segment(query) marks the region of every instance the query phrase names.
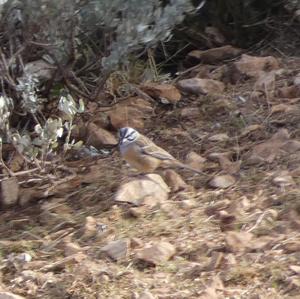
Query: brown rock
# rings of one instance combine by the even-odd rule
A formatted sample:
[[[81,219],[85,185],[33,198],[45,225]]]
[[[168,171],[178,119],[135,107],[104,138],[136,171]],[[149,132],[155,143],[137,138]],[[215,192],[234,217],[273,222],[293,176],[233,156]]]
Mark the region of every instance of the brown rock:
[[[203,169],[204,163],[207,160],[196,153],[192,151],[193,152],[188,153],[185,160],[185,163],[191,167],[197,170],[201,170],[200,171]]]
[[[167,261],[174,255],[176,251],[175,247],[171,244],[167,242],[163,241],[148,245],[148,246],[139,251],[136,256],[138,260],[142,260],[150,264],[157,265]]]
[[[181,95],[179,91],[175,86],[168,84],[161,84],[149,83],[146,85],[142,85],[141,89],[152,97],[156,99],[159,99],[162,103],[166,103],[175,104],[181,99]]]
[[[211,136],[211,137],[208,138],[209,141],[216,142],[225,142],[229,140],[230,139],[228,135],[224,133],[219,133],[221,134],[216,134]]]
[[[0,292],[0,299],[25,299],[25,297],[21,296],[8,292]]]
[[[198,63],[201,62],[205,64],[214,64],[224,60],[233,58],[241,54],[243,50],[236,48],[235,48],[230,45],[225,45],[227,46],[224,46],[203,51],[199,50],[194,50],[189,53],[187,57],[187,59],[192,60]]]
[[[79,245],[79,244],[72,242],[69,241],[64,243],[64,254],[65,256],[69,256],[80,252],[82,251],[82,249]]]
[[[268,140],[267,141],[257,145],[253,148],[252,152],[247,160],[248,165],[249,164],[254,164],[263,162],[272,163],[276,157],[277,157],[280,152],[280,150],[289,140],[289,134],[287,130],[285,129],[281,129],[276,133]]]
[[[274,70],[279,69],[279,63],[277,59],[271,56],[263,57],[256,57],[244,54],[243,54],[240,60],[237,61],[233,63],[235,72],[237,73],[240,78],[244,76],[252,78],[252,77],[257,78],[263,73],[261,72],[266,72]]]
[[[192,78],[190,79],[186,79],[180,80],[177,84],[178,88],[184,92],[197,95],[204,95],[219,94],[223,92],[225,88],[225,85],[220,81],[209,79]]]
[[[296,98],[300,96],[300,85],[291,85],[293,86],[288,86],[282,87],[278,89],[277,96],[283,98]]]
[[[10,177],[10,178],[2,180],[1,185],[1,203],[5,206],[9,206],[17,204],[19,193],[19,187],[18,182],[16,177]]]
[[[250,247],[250,243],[253,238],[253,234],[248,232],[239,232],[231,231],[226,233],[225,240],[227,249],[232,252],[241,252],[245,251],[246,248]]]
[[[139,299],[155,299],[158,298],[153,295],[148,291],[144,291],[138,298]]]
[[[137,206],[146,205],[152,207],[168,199],[169,188],[160,176],[156,174],[149,174],[137,179],[133,180],[120,186],[115,196],[115,200],[119,202],[126,202],[131,203]]]
[[[181,117],[184,118],[191,119],[196,118],[200,116],[200,113],[199,108],[193,107],[186,107],[181,110]]]
[[[81,253],[77,253],[70,256],[68,256],[62,259],[60,259],[52,263],[47,263],[44,267],[40,268],[40,271],[44,272],[55,271],[59,269],[63,269],[68,265],[81,264],[85,259],[86,261],[87,257],[85,254]]]
[[[209,183],[210,186],[214,188],[220,188],[224,189],[229,187],[233,185],[236,181],[234,177],[230,175],[218,175],[220,176],[215,176]]]
[[[228,174],[234,174],[238,173],[240,169],[241,161],[237,161],[233,162],[228,159],[225,155],[220,155],[219,158],[219,162],[222,169],[222,170]]]
[[[289,171],[283,171],[277,175],[273,178],[273,183],[278,186],[283,188],[288,186],[295,185],[295,181],[294,181],[292,176],[287,172]]]
[[[86,216],[86,221],[83,230],[83,234],[81,238],[84,240],[87,240],[91,238],[95,237],[98,231],[97,225],[98,227],[97,221],[94,217],[90,216],[88,216],[87,218]]]
[[[244,128],[242,131],[240,136],[243,137],[247,136],[247,135],[259,130],[262,130],[264,127],[262,125],[254,124],[255,125],[250,125]]]
[[[274,71],[268,72],[264,72],[262,71],[259,75],[254,85],[254,90],[261,91],[265,93],[269,92],[273,92],[275,89],[275,73]]]
[[[178,174],[173,170],[169,169],[164,172],[166,182],[173,192],[177,192],[181,190],[184,190],[188,186],[184,181],[180,175]]]
[[[100,148],[104,145],[117,145],[117,141],[115,137],[108,131],[98,126],[94,123],[90,123],[87,127],[87,135],[86,144],[92,146],[96,148]]]
[[[152,115],[153,109],[149,102],[140,98],[134,97],[123,101],[115,105],[113,109],[108,113],[112,126],[116,129],[127,126],[132,127],[138,129],[144,129],[144,120],[148,118]]]
[[[118,261],[127,257],[129,249],[130,242],[129,239],[121,239],[119,240],[113,241],[101,248],[101,252],[103,253],[115,261]]]

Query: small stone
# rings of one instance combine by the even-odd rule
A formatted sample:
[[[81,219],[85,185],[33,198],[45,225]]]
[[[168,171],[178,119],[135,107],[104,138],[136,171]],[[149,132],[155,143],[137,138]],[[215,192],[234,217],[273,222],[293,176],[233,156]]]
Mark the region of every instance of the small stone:
[[[138,260],[142,260],[150,264],[157,265],[167,261],[175,254],[176,250],[174,246],[168,242],[164,241],[161,241],[147,246],[138,252],[136,256]]]
[[[25,299],[25,297],[21,296],[8,292],[0,292],[0,299]]]
[[[178,174],[173,170],[169,169],[170,170],[166,170],[164,174],[165,174],[165,179],[167,184],[171,189],[173,192],[177,192],[181,190],[184,190],[188,186],[184,181],[180,175]]]
[[[2,195],[1,202],[4,206],[9,206],[17,204],[19,193],[19,187],[18,182],[16,177],[11,177],[7,179],[3,179],[1,183],[1,191]]]
[[[130,239],[130,247],[133,249],[141,247],[145,244],[144,243],[141,239],[134,237]]]
[[[108,131],[98,126],[94,123],[90,123],[87,127],[87,136],[86,145],[92,146],[96,148],[100,148],[104,145],[115,145],[118,143],[115,137]]]
[[[147,207],[143,206],[138,206],[140,207],[132,207],[128,209],[129,216],[136,217],[134,218],[139,218],[143,216],[147,213]]]
[[[201,171],[203,169],[204,163],[207,160],[195,152],[191,151],[193,152],[188,153],[185,160],[185,163],[191,167],[197,170]]]
[[[97,225],[98,226],[97,222],[95,218],[91,216],[87,216],[89,217],[86,217],[86,221],[83,230],[83,234],[81,238],[84,240],[87,240],[91,238],[95,237],[98,231]]]
[[[130,243],[131,242],[127,239],[122,239],[114,241],[113,241],[101,248],[101,252],[105,253],[106,255],[115,261],[118,261],[127,257]]]
[[[64,247],[64,254],[65,256],[69,256],[80,252],[82,251],[82,249],[77,243],[71,242],[65,242]]]
[[[115,196],[115,200],[118,202],[125,202],[133,204],[136,206],[146,205],[151,208],[156,205],[168,199],[168,195],[170,191],[169,188],[160,176],[156,174],[149,174],[137,179],[133,180],[120,186]]]
[[[225,46],[214,48],[209,49],[204,51],[198,50],[194,50],[192,51],[188,54],[187,59],[195,61],[197,61],[197,63],[201,62],[204,64],[213,64],[227,59],[231,59],[241,54],[242,50],[237,48],[235,48],[230,45],[225,45]]]
[[[178,89],[174,86],[169,84],[162,84],[148,83],[148,84],[141,87],[141,89],[152,97],[156,99],[159,99],[162,103],[167,104],[176,104],[181,98],[181,94]]]
[[[230,175],[218,175],[220,176],[215,176],[209,183],[210,186],[214,188],[222,188],[224,189],[229,187],[233,185],[236,181],[234,177]]]
[[[149,291],[145,291],[137,298],[140,299],[155,299],[158,297],[153,296]]]
[[[210,79],[190,78],[192,79],[186,79],[180,80],[177,84],[178,88],[184,92],[197,95],[218,94],[222,93],[224,91],[225,87],[225,86],[221,81]]]
[[[288,172],[284,171],[279,175],[274,178],[273,179],[273,183],[278,186],[281,187],[285,187],[293,185],[295,185],[295,180],[294,182],[293,178]]]
[[[279,69],[279,64],[278,60],[274,57],[272,56],[262,57],[258,57],[252,56],[245,54],[241,55],[241,59],[233,63],[236,73],[236,77],[237,77],[241,78],[242,76],[258,78],[264,72],[266,72]]]
[[[253,238],[253,234],[248,232],[241,232],[231,231],[226,233],[225,240],[227,249],[232,252],[241,252],[245,251],[246,248],[250,248],[251,246],[250,242],[251,242]]]
[[[189,210],[195,207],[196,207],[196,202],[194,200],[190,199],[185,199],[187,200],[183,200],[179,202],[180,207],[185,210]]]
[[[212,136],[208,138],[209,141],[216,142],[224,142],[229,140],[230,139],[228,135],[224,133],[219,133],[221,134],[217,134]]]
[[[119,128],[128,126],[137,129],[144,129],[144,120],[148,118],[148,117],[152,115],[153,109],[149,101],[137,97],[133,97],[116,104],[114,107],[108,114],[111,124],[115,129],[119,129]]]
[[[199,108],[193,107],[186,107],[181,110],[181,117],[183,118],[192,119],[200,116]]]
[[[300,266],[296,265],[290,265],[289,268],[294,272],[297,274],[300,274]]]

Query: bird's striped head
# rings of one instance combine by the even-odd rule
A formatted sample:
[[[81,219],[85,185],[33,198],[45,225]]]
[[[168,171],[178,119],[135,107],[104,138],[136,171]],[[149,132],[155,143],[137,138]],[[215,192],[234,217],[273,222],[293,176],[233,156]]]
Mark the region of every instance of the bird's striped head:
[[[125,145],[129,144],[133,142],[139,137],[139,132],[134,129],[129,127],[119,128],[119,145]]]

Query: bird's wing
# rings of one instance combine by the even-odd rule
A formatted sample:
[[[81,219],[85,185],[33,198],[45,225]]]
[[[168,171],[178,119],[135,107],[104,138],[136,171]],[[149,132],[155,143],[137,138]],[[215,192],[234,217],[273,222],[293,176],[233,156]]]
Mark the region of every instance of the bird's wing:
[[[142,153],[146,155],[151,156],[158,159],[163,160],[176,160],[173,156],[166,151],[160,147],[154,144],[151,140],[144,136],[142,136],[140,135],[138,139],[136,141],[137,144],[140,148]]]

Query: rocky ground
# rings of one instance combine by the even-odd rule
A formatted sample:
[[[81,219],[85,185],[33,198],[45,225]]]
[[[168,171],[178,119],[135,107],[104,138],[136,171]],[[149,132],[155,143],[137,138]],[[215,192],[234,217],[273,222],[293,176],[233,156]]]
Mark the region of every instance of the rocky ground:
[[[79,134],[88,135],[87,143],[98,146],[116,144],[115,129],[126,124],[137,128],[180,160],[202,171],[204,175],[195,174],[185,170],[169,170],[159,174],[138,177],[120,158],[118,151],[103,151],[101,156],[67,160],[48,175],[46,185],[45,174],[36,177],[32,172],[22,173],[21,159],[16,153],[7,165],[17,174],[18,185],[15,178],[2,181],[2,200],[5,205],[18,200],[18,204],[4,209],[0,216],[1,298],[20,298],[15,294],[27,298],[134,298],[138,299],[229,298],[299,298],[300,288],[300,90],[300,58],[253,57],[245,54],[234,59],[230,55],[240,55],[240,49],[225,48],[208,52],[193,51],[188,57],[194,66],[181,74],[176,82],[164,84],[149,84],[142,86],[135,91],[136,96],[128,98],[105,110],[93,103],[88,104],[88,111],[94,118]]]

